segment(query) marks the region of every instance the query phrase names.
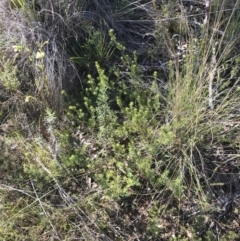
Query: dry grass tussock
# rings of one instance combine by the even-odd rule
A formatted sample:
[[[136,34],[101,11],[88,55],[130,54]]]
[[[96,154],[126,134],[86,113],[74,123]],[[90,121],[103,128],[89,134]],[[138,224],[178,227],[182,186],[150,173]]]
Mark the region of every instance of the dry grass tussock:
[[[83,47],[93,27],[96,31],[100,30],[106,37],[107,42],[109,29],[113,29],[120,39],[125,42],[130,51],[136,50],[141,44],[142,39],[145,34],[152,31],[152,27],[141,22],[140,24],[131,17],[135,18],[151,19],[151,12],[149,8],[149,4],[142,4],[138,1],[127,4],[122,4],[117,1],[108,2],[99,0],[91,1],[71,1],[70,3],[62,1],[15,1],[3,0],[0,4],[1,15],[0,22],[2,29],[2,35],[5,39],[4,52],[7,58],[15,60],[15,63],[22,72],[22,82],[34,82],[37,86],[37,93],[41,95],[57,109],[62,109],[62,100],[61,91],[65,89],[68,93],[75,92],[80,92],[82,87],[81,82],[86,70],[78,67],[69,59],[72,57],[81,56]],[[130,25],[120,19],[128,20],[126,19],[131,18]],[[98,59],[92,59],[93,63]]]

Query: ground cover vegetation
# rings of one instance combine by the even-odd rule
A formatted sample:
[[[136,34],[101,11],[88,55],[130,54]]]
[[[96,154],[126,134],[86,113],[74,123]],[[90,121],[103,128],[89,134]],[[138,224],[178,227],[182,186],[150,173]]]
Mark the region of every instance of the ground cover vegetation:
[[[1,0],[0,5],[0,147],[0,240],[105,240],[237,240],[240,236],[240,171],[239,153],[240,137],[240,104],[239,65],[240,1],[222,0],[203,1],[153,0],[91,0]]]

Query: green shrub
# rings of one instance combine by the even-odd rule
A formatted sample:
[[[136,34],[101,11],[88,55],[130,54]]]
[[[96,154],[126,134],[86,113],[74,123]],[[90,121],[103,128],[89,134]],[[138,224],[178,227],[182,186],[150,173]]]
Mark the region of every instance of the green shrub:
[[[234,189],[235,179],[230,178],[239,172],[238,162],[239,132],[238,118],[239,110],[239,59],[237,26],[238,14],[236,4],[230,14],[225,11],[225,6],[217,0],[208,16],[208,24],[202,24],[201,14],[205,11],[198,7],[199,15],[193,14],[194,8],[185,8],[174,1],[153,6],[141,1],[79,1],[50,1],[13,1],[3,0],[0,5],[6,14],[0,17],[0,24],[2,28],[1,59],[1,82],[3,86],[0,93],[1,108],[0,141],[2,152],[0,159],[2,170],[0,174],[1,208],[0,233],[4,240],[67,240],[71,239],[96,240],[128,240],[134,237],[139,240],[186,240],[190,239],[207,240],[216,238],[217,229],[207,230],[210,220],[214,223],[213,212],[216,208],[218,195]],[[154,27],[154,37],[147,40],[147,49],[140,55],[139,47]],[[238,233],[226,231],[222,239],[234,239]],[[216,225],[220,224],[227,220],[217,220]],[[195,210],[200,211],[199,215],[193,215]],[[239,214],[235,209],[232,215]]]
[[[19,86],[20,86],[20,82],[17,76],[18,76],[19,70],[18,71],[17,66],[14,65],[11,60],[3,58],[0,63],[1,65],[1,76],[0,81],[1,81],[3,85],[7,90],[14,91],[18,90]]]

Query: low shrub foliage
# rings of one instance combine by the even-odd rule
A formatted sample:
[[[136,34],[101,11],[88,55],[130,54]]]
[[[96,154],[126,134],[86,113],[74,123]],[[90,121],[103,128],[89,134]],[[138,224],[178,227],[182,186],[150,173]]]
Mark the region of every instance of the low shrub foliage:
[[[208,7],[207,2],[183,1],[84,1],[49,1],[3,0],[0,4],[0,11],[5,13],[0,16],[0,142],[1,147],[0,168],[0,236],[5,240],[213,240],[235,240],[240,235],[237,224],[239,220],[239,91],[239,1],[212,1]]]

